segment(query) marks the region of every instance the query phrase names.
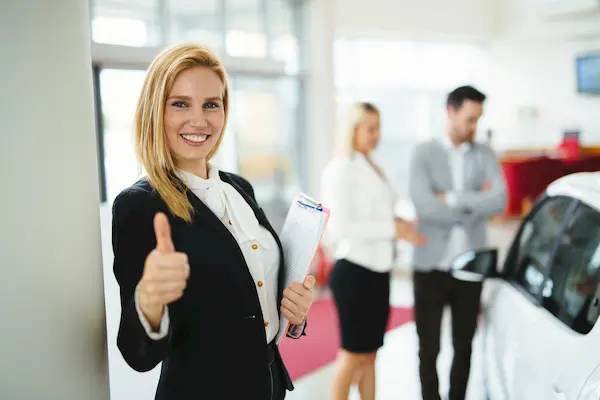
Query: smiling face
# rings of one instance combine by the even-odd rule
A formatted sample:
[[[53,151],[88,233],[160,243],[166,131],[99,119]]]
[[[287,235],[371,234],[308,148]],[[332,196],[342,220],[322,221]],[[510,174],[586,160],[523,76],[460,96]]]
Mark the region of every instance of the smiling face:
[[[225,113],[223,101],[224,89],[224,84],[216,73],[205,67],[194,67],[185,70],[178,74],[167,97],[164,114],[164,126],[168,145],[175,164],[177,168],[191,172],[197,171],[200,165],[205,165],[208,156],[218,142],[225,123]]]

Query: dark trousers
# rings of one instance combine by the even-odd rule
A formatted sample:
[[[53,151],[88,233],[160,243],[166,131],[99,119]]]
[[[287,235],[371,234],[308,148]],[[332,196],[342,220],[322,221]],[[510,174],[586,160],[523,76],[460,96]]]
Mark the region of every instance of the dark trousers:
[[[421,272],[415,271],[413,276],[414,294],[414,308],[416,327],[419,340],[419,370],[422,390],[423,400],[440,400],[438,379],[436,367],[437,358],[440,348],[440,335],[442,315],[445,305],[449,305],[451,309],[452,321],[452,336],[454,355],[451,370],[449,400],[465,400],[467,384],[470,370],[472,343],[477,324],[477,319],[480,308],[480,300],[482,287],[482,283],[461,281],[454,278],[449,274],[441,271]]]
[[[286,395],[286,391],[283,380],[283,376],[275,355],[275,351],[273,346],[275,346],[274,342],[268,345],[268,357],[270,373],[271,389],[271,396],[269,400],[284,400]]]

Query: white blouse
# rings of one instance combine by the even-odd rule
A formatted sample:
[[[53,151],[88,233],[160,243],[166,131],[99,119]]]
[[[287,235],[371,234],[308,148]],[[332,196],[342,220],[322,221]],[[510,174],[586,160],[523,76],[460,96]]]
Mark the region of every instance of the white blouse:
[[[279,249],[275,240],[269,231],[260,225],[252,209],[238,191],[230,185],[220,179],[218,168],[209,164],[208,179],[203,179],[185,171],[178,171],[177,175],[186,185],[220,220],[228,229],[239,245],[255,283],[261,308],[265,322],[265,330],[268,344],[276,337],[279,327],[279,317],[277,300],[278,294],[278,275],[280,259]],[[136,290],[135,302],[140,320],[150,338],[157,340],[164,338],[168,332],[169,323],[168,306],[163,316],[158,332],[153,331],[140,309]],[[302,330],[297,327],[290,327],[289,336],[298,337]]]
[[[376,272],[386,272],[392,270],[395,254],[396,242],[395,238],[396,230],[394,209],[395,195],[389,183],[378,174],[363,154],[354,151],[352,155],[335,159],[328,164],[323,173],[322,180],[322,200],[332,211],[324,239],[325,245],[333,251],[334,259],[345,259]]]

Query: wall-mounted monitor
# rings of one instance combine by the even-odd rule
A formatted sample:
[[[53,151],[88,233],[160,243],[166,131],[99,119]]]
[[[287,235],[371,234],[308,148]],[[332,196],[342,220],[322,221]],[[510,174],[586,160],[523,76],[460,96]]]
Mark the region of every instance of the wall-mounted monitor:
[[[588,54],[577,57],[576,62],[576,66],[577,88],[579,93],[586,94],[600,95],[600,52],[592,54]]]

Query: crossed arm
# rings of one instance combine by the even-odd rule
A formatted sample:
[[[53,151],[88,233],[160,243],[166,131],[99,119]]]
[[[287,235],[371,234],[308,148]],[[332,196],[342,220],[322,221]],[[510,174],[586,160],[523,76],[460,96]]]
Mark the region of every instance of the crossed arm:
[[[500,166],[493,152],[489,148],[483,151],[486,184],[479,191],[467,191],[447,193],[437,193],[433,190],[433,186],[427,166],[427,156],[423,146],[419,146],[415,151],[410,164],[410,180],[409,185],[410,195],[420,221],[427,223],[445,227],[450,227],[456,224],[467,225],[475,219],[485,218],[502,212],[506,204],[506,190]]]
[[[420,222],[445,227],[451,227],[460,222],[463,216],[459,210],[451,207],[436,194],[432,189],[433,185],[431,179],[427,166],[426,159],[427,155],[423,146],[417,146],[410,161],[409,176],[409,194],[416,211],[417,217]]]
[[[493,152],[486,148],[483,154],[485,165],[485,183],[483,187],[476,191],[470,191],[456,192],[452,193],[452,200],[448,203],[459,209],[463,210],[476,216],[485,218],[500,214],[505,208],[507,199],[506,188],[500,165]]]

